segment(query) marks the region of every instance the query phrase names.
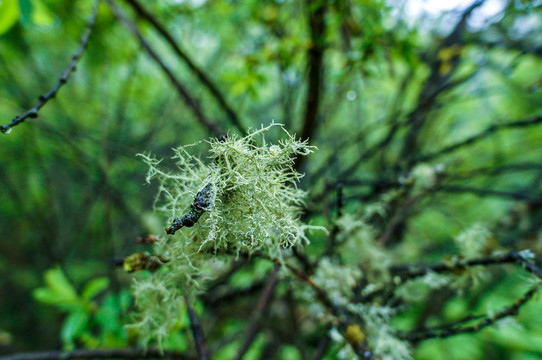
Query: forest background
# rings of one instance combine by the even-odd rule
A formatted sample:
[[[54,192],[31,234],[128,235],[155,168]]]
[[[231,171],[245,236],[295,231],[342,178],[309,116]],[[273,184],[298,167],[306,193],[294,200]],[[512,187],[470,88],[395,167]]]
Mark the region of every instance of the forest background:
[[[174,356],[202,356],[193,328],[192,307],[201,323],[211,355],[216,359],[245,358],[303,359],[349,357],[348,346],[372,353],[377,345],[360,324],[362,340],[353,338],[348,325],[313,314],[317,297],[308,300],[294,291],[313,280],[329,294],[319,268],[323,262],[339,284],[353,267],[367,273],[375,269],[374,254],[395,280],[423,279],[380,296],[362,296],[363,278],[347,289],[353,301],[395,309],[386,322],[394,336],[408,342],[414,359],[542,359],[542,301],[532,285],[542,258],[542,3],[535,0],[438,1],[354,0],[197,0],[184,1],[104,0],[0,0],[0,124],[4,124],[0,140],[0,354],[47,350],[128,349],[126,353],[94,353],[96,357],[158,356],[153,350],[141,356],[138,337],[123,325],[131,323],[134,305],[130,287],[134,276],[111,264],[131,254],[151,250],[152,235],[163,234],[168,219],[152,210],[158,184],[145,185],[147,166],[136,154],[152,153],[173,170],[172,148],[225,134],[233,137],[275,122],[319,149],[294,164],[305,175],[298,186],[308,192],[302,221],[327,228],[330,232],[309,234],[310,246],[288,253],[288,262],[299,273],[274,270],[273,263],[263,258],[236,259],[220,270],[208,291],[194,300],[162,346]],[[345,215],[371,227],[370,251],[359,249],[360,262],[351,264],[339,253],[347,231],[338,225]],[[266,138],[271,144],[285,136],[275,128]],[[412,264],[438,264],[429,268]]]

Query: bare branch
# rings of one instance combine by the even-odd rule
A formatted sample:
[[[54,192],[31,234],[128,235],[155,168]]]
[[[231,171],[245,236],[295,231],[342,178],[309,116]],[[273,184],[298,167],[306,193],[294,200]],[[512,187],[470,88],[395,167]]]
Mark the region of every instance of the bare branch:
[[[241,360],[250,347],[258,332],[260,320],[272,297],[275,288],[278,283],[277,273],[280,268],[280,264],[275,264],[274,268],[270,275],[269,279],[259,299],[256,307],[252,314],[250,324],[247,326],[242,344],[235,358],[237,360]]]
[[[220,91],[217,86],[211,79],[188,55],[185,51],[183,51],[178,43],[162,24],[160,24],[156,18],[136,0],[126,0],[126,2],[132,6],[139,16],[149,22],[171,47],[177,56],[184,61],[191,71],[193,71],[202,84],[206,87],[226,114],[232,123],[242,135],[245,131],[237,114],[232,107],[227,101],[224,95]]]
[[[317,350],[312,359],[313,360],[321,360],[325,355],[332,341],[331,342],[331,338],[327,332],[331,329],[327,329],[326,333],[321,340],[318,346]]]
[[[486,189],[474,188],[465,186],[451,185],[439,185],[434,191],[440,191],[454,193],[470,193],[474,195],[482,197],[491,196],[514,200],[523,201],[527,201],[533,203],[540,203],[542,200],[542,198],[538,197],[534,197],[521,191],[515,192],[502,191]]]
[[[62,86],[66,84],[70,76],[76,69],[77,64],[87,46],[89,40],[93,29],[97,14],[100,0],[96,0],[90,17],[87,23],[78,49],[67,68],[63,72],[60,78],[51,90],[47,94],[40,96],[37,104],[32,108],[23,114],[16,117],[8,124],[0,126],[0,132],[7,133],[15,126],[20,124],[29,118],[37,118],[39,110],[50,100],[54,98]]]
[[[177,78],[165,63],[158,55],[155,51],[146,41],[135,25],[125,15],[119,7],[115,4],[113,0],[107,0],[108,3],[118,19],[122,21],[129,30],[138,40],[140,44],[147,52],[153,60],[157,63],[173,85],[179,95],[192,111],[200,123],[216,135],[222,134],[223,132],[221,128],[216,124],[210,121],[204,114],[195,98],[191,95],[187,89]]]
[[[432,160],[441,156],[477,142],[503,129],[520,128],[535,125],[542,123],[542,116],[540,115],[532,119],[522,121],[508,122],[500,124],[491,125],[485,130],[464,140],[457,143],[444,148],[444,149],[429,154],[423,155],[413,160],[413,164],[414,163],[422,162]]]
[[[209,360],[210,358],[208,347],[205,338],[201,324],[198,317],[190,303],[187,293],[186,288],[183,294],[189,317],[190,321],[191,330],[195,341],[200,360]]]
[[[511,251],[505,254],[468,260],[461,260],[454,263],[440,263],[429,265],[400,265],[392,266],[390,269],[391,274],[400,278],[403,283],[406,280],[423,276],[431,272],[441,273],[444,272],[452,272],[474,266],[484,266],[497,265],[509,263],[515,263],[523,266],[526,270],[530,272],[540,279],[542,279],[542,270],[536,266],[533,262],[529,260],[520,252],[515,251]]]
[[[50,351],[19,353],[0,357],[0,360],[52,360],[87,359],[156,359],[163,358],[187,360],[191,360],[196,359],[192,356],[189,356],[179,352],[171,351],[146,350],[139,348],[123,348],[119,349],[79,349],[71,351]]]
[[[322,87],[324,67],[325,35],[326,28],[324,19],[326,11],[326,0],[306,0],[306,9],[309,15],[309,27],[312,44],[307,55],[308,77],[309,81],[305,107],[304,123],[301,132],[301,139],[305,140],[312,137],[315,132],[317,125],[317,118],[322,95]],[[302,166],[304,161],[304,157],[298,157],[295,164],[295,168],[299,170]]]
[[[521,297],[511,305],[503,308],[494,315],[487,315],[478,323],[476,325],[464,327],[457,327],[458,321],[447,325],[442,325],[437,328],[433,328],[417,331],[398,333],[398,337],[413,342],[417,342],[423,340],[434,338],[445,338],[461,334],[478,332],[484,328],[492,325],[504,318],[517,315],[521,307],[525,304],[537,293],[539,286],[534,286]],[[469,316],[466,318],[461,320],[461,323],[472,320],[479,316]]]
[[[410,128],[405,138],[400,156],[401,160],[405,160],[409,163],[412,159],[412,155],[417,152],[419,136],[434,102],[438,95],[448,88],[447,84],[457,68],[460,61],[460,48],[452,54],[450,58],[446,60],[439,58],[440,51],[447,48],[451,48],[455,46],[460,46],[463,42],[462,38],[466,28],[466,23],[473,11],[484,3],[484,0],[477,0],[462,13],[460,19],[453,30],[442,42],[434,54],[434,58],[430,64],[430,74],[424,84],[420,94],[417,108],[410,114],[409,119]],[[449,68],[443,72],[444,67]]]

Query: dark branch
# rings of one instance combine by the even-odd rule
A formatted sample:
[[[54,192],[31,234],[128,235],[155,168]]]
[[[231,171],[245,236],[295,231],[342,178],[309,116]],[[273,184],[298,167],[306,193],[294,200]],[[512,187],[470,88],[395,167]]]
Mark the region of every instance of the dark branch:
[[[445,272],[452,272],[474,266],[484,266],[497,265],[509,263],[515,263],[521,265],[527,270],[542,280],[542,270],[536,266],[533,262],[526,258],[522,253],[515,251],[511,251],[505,254],[468,260],[461,260],[454,263],[440,263],[428,265],[398,265],[390,267],[390,273],[394,276],[399,276],[402,282],[409,279],[420,277],[432,272],[440,273]]]
[[[416,153],[418,149],[418,142],[420,134],[426,122],[427,118],[437,96],[445,90],[449,89],[448,82],[455,72],[460,62],[461,46],[463,42],[463,34],[466,28],[466,23],[473,11],[484,3],[484,0],[477,0],[462,13],[460,19],[453,30],[442,42],[434,54],[430,66],[430,74],[424,84],[420,94],[417,107],[409,116],[409,120],[410,128],[405,138],[399,159],[410,162],[412,159],[412,155]],[[448,59],[439,58],[443,49],[453,49],[453,46],[457,48]],[[443,70],[447,67],[449,69]]]
[[[531,299],[537,292],[539,288],[538,285],[534,286],[520,298],[511,305],[503,308],[493,316],[485,316],[480,322],[473,326],[461,327],[457,326],[457,322],[452,323],[447,326],[446,325],[442,325],[437,328],[428,329],[420,331],[416,331],[403,333],[398,333],[398,337],[413,342],[417,342],[423,340],[434,338],[447,338],[455,335],[478,332],[484,328],[489,326],[504,318],[517,315],[521,307]],[[468,316],[463,322],[469,321],[474,319],[478,316]]]
[[[317,118],[321,101],[324,66],[325,36],[326,27],[324,19],[326,11],[326,0],[306,0],[306,9],[309,15],[309,27],[312,44],[307,53],[308,78],[309,81],[305,106],[305,112],[303,125],[301,133],[301,139],[305,140],[311,138],[315,132],[317,125]],[[295,164],[295,168],[300,170],[304,161],[304,157],[298,157]]]
[[[209,360],[210,358],[208,347],[205,338],[201,324],[198,317],[190,303],[187,293],[185,288],[184,297],[186,306],[190,321],[190,325],[191,329],[199,356],[199,360]]]
[[[54,98],[62,86],[66,84],[70,76],[76,69],[77,64],[87,46],[89,40],[93,29],[96,18],[100,0],[96,0],[93,10],[89,19],[82,37],[80,43],[78,50],[72,58],[72,60],[68,66],[63,72],[60,78],[51,90],[47,94],[40,96],[37,104],[32,108],[23,114],[16,117],[8,124],[0,126],[0,131],[3,133],[9,133],[10,129],[20,124],[29,118],[37,118],[39,110],[50,100]]]
[[[452,193],[470,193],[474,195],[482,197],[491,196],[514,200],[523,201],[527,201],[533,203],[538,203],[542,201],[542,198],[538,197],[534,197],[530,195],[523,192],[511,192],[494,190],[486,189],[475,188],[463,186],[453,185],[441,185],[436,188],[436,191],[440,191]]]
[[[332,341],[332,340],[328,333],[329,329],[328,330],[320,342],[312,360],[320,360],[325,356],[328,349]]]
[[[495,133],[500,130],[507,129],[516,128],[520,128],[535,125],[542,123],[542,116],[539,116],[532,119],[521,121],[503,123],[490,126],[485,130],[477,134],[455,144],[448,146],[443,149],[436,152],[421,156],[415,159],[414,159],[413,163],[416,163],[425,161],[432,160],[441,156],[459,149],[466,146],[471,145]]]
[[[70,351],[49,351],[22,353],[14,354],[0,357],[0,360],[52,360],[85,359],[142,359],[165,358],[174,359],[191,360],[196,359],[192,356],[189,356],[179,352],[171,351],[165,351],[161,352],[157,350],[147,350],[136,348],[128,348],[124,349],[81,349]]]
[[[260,325],[260,321],[273,295],[273,293],[278,283],[277,273],[280,268],[280,264],[276,264],[270,275],[269,279],[259,299],[256,307],[252,314],[250,323],[246,329],[243,341],[235,359],[237,360],[241,360],[250,347],[250,346],[256,337]]]
[[[191,71],[193,71],[199,80],[210,92],[220,106],[225,112],[232,123],[242,135],[245,131],[238,116],[226,99],[224,95],[220,91],[217,86],[205,72],[189,57],[187,53],[182,50],[180,46],[168,31],[158,21],[155,17],[136,0],[126,0],[138,14],[142,18],[149,22],[171,47],[177,56],[184,61]]]
[[[129,30],[138,40],[140,44],[155,62],[157,63],[173,85],[179,95],[192,111],[200,123],[216,135],[222,134],[223,132],[219,126],[206,117],[195,98],[190,94],[188,90],[177,78],[165,63],[158,55],[155,51],[146,41],[135,25],[127,18],[119,7],[111,0],[107,0],[108,3],[118,19],[122,21]]]
[[[511,172],[517,172],[537,170],[542,170],[542,163],[533,163],[527,162],[525,163],[513,163],[500,166],[496,167],[482,167],[464,171],[463,172],[447,174],[447,177],[454,179],[465,179],[477,176],[487,176],[498,175]]]
[[[431,189],[432,192],[462,193],[466,193],[481,197],[491,196],[505,199],[521,201],[526,201],[532,203],[537,203],[542,202],[542,197],[533,196],[523,191],[506,191],[486,189],[465,186],[442,184]],[[357,179],[359,180],[345,181],[344,185],[348,187],[353,186],[367,186],[375,188],[384,189],[405,187],[409,185],[400,182],[388,179]],[[354,195],[346,198],[349,199],[358,199],[362,197],[362,195]],[[320,200],[324,194],[320,194],[319,196],[311,200],[315,201]]]

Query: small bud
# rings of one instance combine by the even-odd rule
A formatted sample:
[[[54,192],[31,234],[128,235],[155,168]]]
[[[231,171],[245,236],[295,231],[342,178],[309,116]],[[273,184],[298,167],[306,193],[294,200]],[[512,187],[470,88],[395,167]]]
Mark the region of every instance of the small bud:
[[[143,237],[137,237],[136,239],[136,243],[144,244],[148,244],[155,243],[157,240],[158,242],[158,237],[155,235],[153,235],[149,234],[142,238]]]
[[[345,336],[348,342],[355,348],[359,348],[362,344],[366,337],[359,325],[355,324],[349,324],[346,329],[346,331]]]
[[[160,255],[151,255],[147,253],[136,253],[126,257],[123,262],[123,269],[129,273],[142,270],[147,270],[153,272],[157,270],[165,263],[169,261]]]

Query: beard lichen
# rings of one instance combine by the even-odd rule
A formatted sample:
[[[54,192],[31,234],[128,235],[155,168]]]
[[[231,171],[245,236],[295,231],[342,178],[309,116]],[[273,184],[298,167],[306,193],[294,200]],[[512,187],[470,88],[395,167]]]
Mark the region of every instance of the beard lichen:
[[[176,235],[161,235],[155,245],[155,253],[168,260],[157,272],[135,280],[133,291],[136,303],[139,310],[137,323],[133,325],[146,341],[154,338],[159,343],[179,327],[179,311],[183,305],[182,292],[189,287],[193,289],[202,289],[205,279],[214,276],[208,271],[213,261],[220,261],[221,257],[259,252],[274,258],[282,259],[282,250],[297,245],[305,245],[309,243],[305,233],[312,226],[301,223],[299,217],[305,193],[296,187],[301,175],[294,170],[295,157],[309,154],[314,149],[304,141],[300,141],[280,127],[286,133],[283,139],[272,145],[266,144],[265,133],[279,124],[272,125],[249,133],[247,137],[239,138],[234,135],[208,140],[209,154],[207,163],[189,152],[197,144],[179,147],[175,151],[176,171],[170,172],[161,169],[161,161],[147,155],[141,155],[149,167],[147,182],[157,178],[159,185],[155,208],[168,216],[167,233]]]

